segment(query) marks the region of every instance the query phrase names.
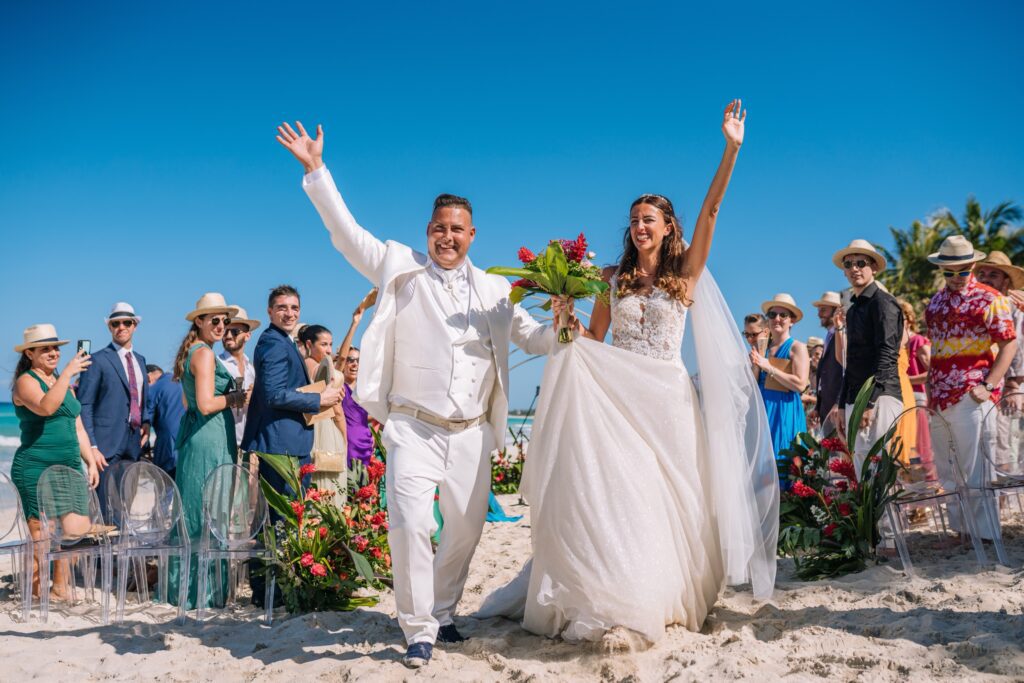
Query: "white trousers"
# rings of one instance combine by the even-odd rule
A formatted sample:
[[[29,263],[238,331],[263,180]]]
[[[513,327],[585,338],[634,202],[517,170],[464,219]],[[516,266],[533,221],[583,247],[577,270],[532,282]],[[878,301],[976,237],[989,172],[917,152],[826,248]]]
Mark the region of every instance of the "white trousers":
[[[471,560],[481,535],[487,512],[490,487],[490,454],[496,446],[493,430],[488,423],[459,432],[450,432],[402,414],[391,414],[381,437],[388,454],[386,487],[389,516],[389,533],[397,617],[408,644],[435,641],[439,627],[452,623],[456,606],[462,595]],[[436,530],[433,508],[435,492],[438,488],[443,527],[436,556],[432,550],[431,537]]]
[[[883,437],[904,410],[903,402],[891,396],[883,395],[876,400],[873,421],[867,428],[858,431],[853,448],[853,457],[858,478],[860,476],[861,468],[872,446]],[[844,419],[848,421],[853,412],[854,404],[847,404],[845,408]]]
[[[985,469],[981,446],[982,439],[993,441],[995,437],[995,419],[991,401],[980,404],[968,395],[964,395],[959,402],[937,413],[948,422],[955,446],[956,460],[969,488],[973,489],[970,507],[982,538],[991,540],[994,536],[988,512],[995,512],[994,507],[986,503],[978,490],[982,485]],[[936,471],[944,489],[951,491],[955,490],[957,481],[951,462],[949,435],[941,422],[932,417],[931,424],[932,444]],[[958,509],[950,509],[950,526],[957,531],[965,531]]]

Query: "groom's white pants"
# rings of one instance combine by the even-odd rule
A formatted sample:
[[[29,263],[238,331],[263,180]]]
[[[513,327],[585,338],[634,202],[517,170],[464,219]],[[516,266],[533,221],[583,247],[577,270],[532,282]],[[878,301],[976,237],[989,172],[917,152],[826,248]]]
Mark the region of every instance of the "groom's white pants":
[[[392,413],[381,437],[388,454],[386,481],[390,544],[397,615],[407,643],[434,642],[440,626],[451,624],[456,606],[462,595],[472,557],[482,532],[488,506],[491,473],[490,453],[496,446],[492,427],[487,423],[459,432],[451,432],[405,415]],[[433,514],[434,495],[437,488],[443,527],[436,555],[432,552],[431,537],[437,527]]]

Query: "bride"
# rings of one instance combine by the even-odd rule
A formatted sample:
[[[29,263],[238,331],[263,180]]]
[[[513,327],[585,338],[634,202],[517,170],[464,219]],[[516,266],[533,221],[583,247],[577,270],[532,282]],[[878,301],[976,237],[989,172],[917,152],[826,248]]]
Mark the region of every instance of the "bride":
[[[623,647],[615,639],[657,641],[672,623],[698,631],[725,584],[752,583],[755,596],[770,596],[774,583],[778,509],[777,470],[759,391],[749,370],[744,344],[715,282],[705,270],[718,213],[743,139],[745,114],[736,100],[726,108],[722,127],[726,148],[696,223],[692,243],[686,246],[670,200],[659,195],[643,195],[632,203],[621,263],[604,271],[611,288],[609,303],[596,303],[587,329],[573,317],[577,341],[556,346],[547,361],[521,494],[530,503],[533,557],[517,578],[488,597],[477,616],[503,615],[521,620],[529,632],[572,640],[605,640],[606,647]],[[698,371],[699,394],[680,355],[688,313],[691,326],[687,355]],[[610,326],[612,346],[602,343]]]

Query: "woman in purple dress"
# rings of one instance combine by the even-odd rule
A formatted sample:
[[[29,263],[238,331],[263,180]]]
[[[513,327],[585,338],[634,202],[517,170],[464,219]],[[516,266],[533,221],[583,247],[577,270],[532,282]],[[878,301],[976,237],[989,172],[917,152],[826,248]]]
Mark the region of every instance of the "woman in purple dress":
[[[374,448],[373,436],[370,430],[368,413],[356,401],[353,395],[359,368],[359,349],[351,345],[364,311],[375,303],[378,290],[374,289],[367,294],[353,313],[350,327],[340,347],[335,366],[343,373],[345,385],[342,404],[347,430],[347,455],[349,468],[357,460],[368,467]]]

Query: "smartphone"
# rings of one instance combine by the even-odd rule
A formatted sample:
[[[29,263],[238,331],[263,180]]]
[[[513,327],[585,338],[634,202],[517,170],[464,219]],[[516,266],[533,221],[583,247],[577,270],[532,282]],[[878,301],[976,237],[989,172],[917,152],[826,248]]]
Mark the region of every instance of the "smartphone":
[[[91,355],[91,340],[85,339],[81,339],[77,341],[77,351],[76,353],[84,351],[86,355]]]

